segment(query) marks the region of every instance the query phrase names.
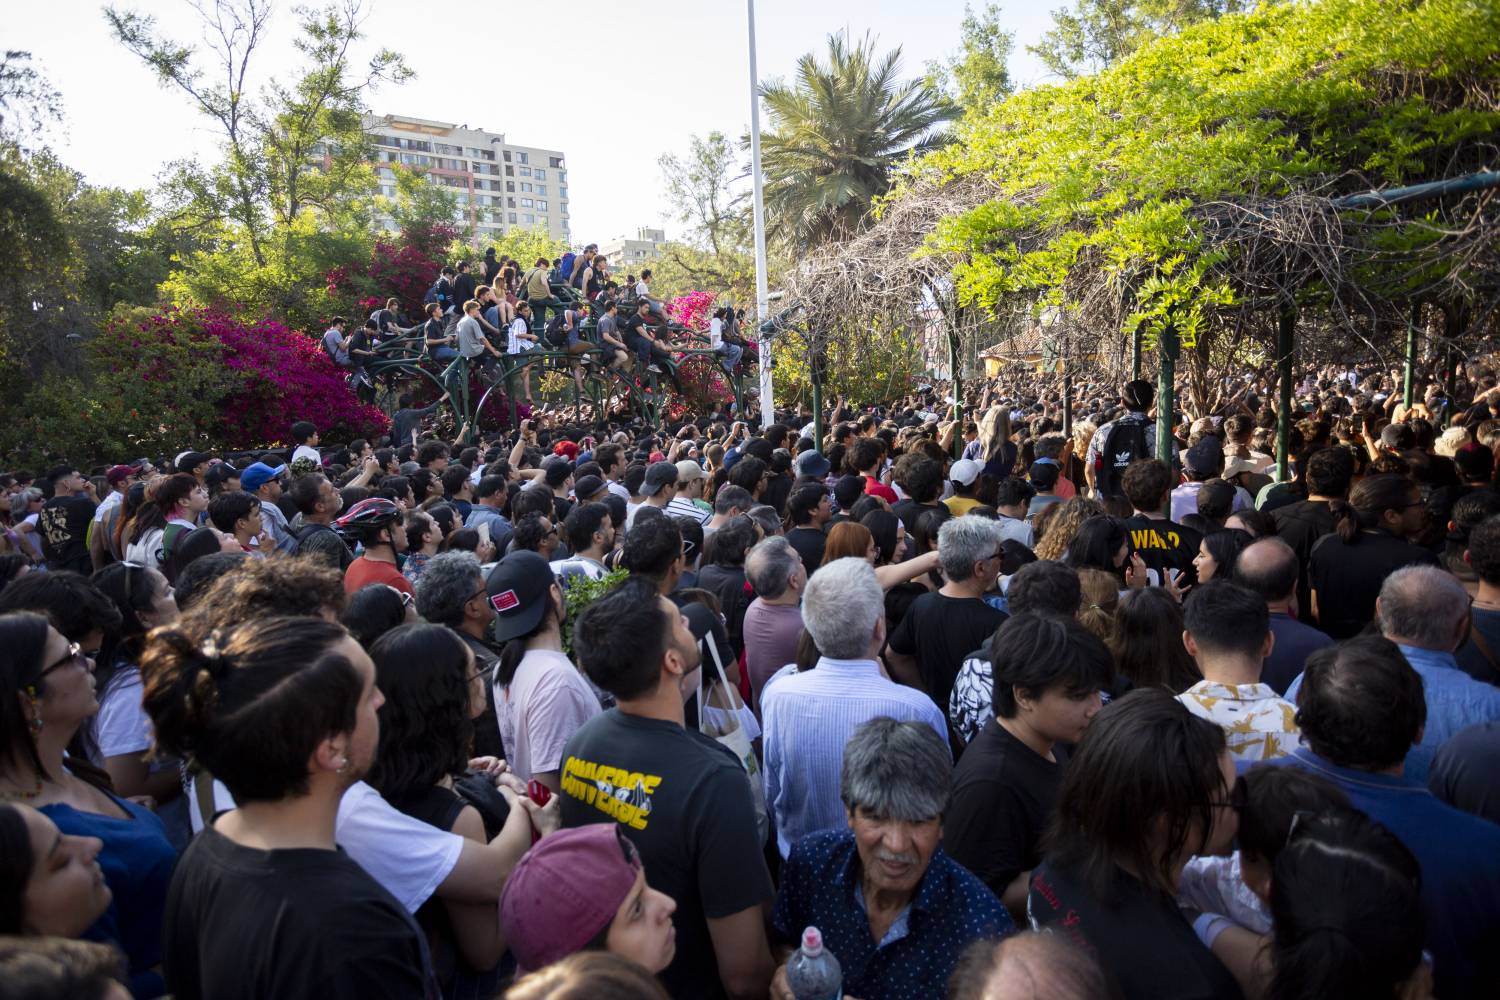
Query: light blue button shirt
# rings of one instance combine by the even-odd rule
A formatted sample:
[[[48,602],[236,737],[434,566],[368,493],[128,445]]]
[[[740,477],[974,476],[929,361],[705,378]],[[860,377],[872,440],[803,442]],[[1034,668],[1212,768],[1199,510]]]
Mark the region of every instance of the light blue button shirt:
[[[1422,677],[1427,717],[1421,741],[1411,749],[1406,758],[1404,775],[1426,785],[1430,766],[1438,748],[1461,730],[1473,724],[1500,719],[1500,689],[1475,680],[1459,668],[1453,653],[1401,644],[1397,645],[1415,671]],[[1295,704],[1303,680],[1300,674],[1288,688],[1286,700]]]
[[[776,825],[779,850],[785,859],[798,839],[810,833],[844,828],[847,820],[839,791],[844,747],[859,724],[880,717],[927,723],[947,742],[947,724],[943,714],[925,693],[886,679],[873,660],[842,660],[822,657],[813,670],[787,674],[763,688],[762,705],[766,800]]]

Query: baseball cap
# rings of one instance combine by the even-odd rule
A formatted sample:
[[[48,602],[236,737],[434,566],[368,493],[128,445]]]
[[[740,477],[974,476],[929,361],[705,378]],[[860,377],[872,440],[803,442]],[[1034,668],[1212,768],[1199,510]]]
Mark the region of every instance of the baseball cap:
[[[827,458],[816,450],[809,450],[799,453],[795,461],[795,467],[798,476],[811,476],[817,478],[826,477],[830,469],[830,464]]]
[[[1029,477],[1032,484],[1038,489],[1042,490],[1051,489],[1056,483],[1059,477],[1060,469],[1055,463],[1044,461],[1037,461],[1029,467]]]
[[[647,468],[640,495],[645,496],[656,496],[664,486],[673,485],[678,481],[678,467],[672,463],[662,462],[655,462]]]
[[[547,597],[554,578],[548,561],[538,553],[528,550],[519,550],[512,552],[499,561],[490,572],[486,580],[487,593],[497,616],[494,626],[494,640],[500,642],[531,633],[540,624],[547,609]]]
[[[1198,443],[1188,450],[1183,457],[1183,465],[1186,470],[1199,474],[1212,473],[1218,470],[1223,460],[1223,450],[1218,438],[1211,435],[1204,435]]]
[[[551,487],[560,487],[574,471],[574,464],[564,457],[557,455],[547,457],[542,463],[540,467],[543,471],[546,484]]]
[[[106,474],[106,480],[111,486],[115,486],[122,482],[126,479],[136,475],[138,470],[134,467],[129,465],[117,465],[110,468]]]
[[[190,472],[198,465],[210,460],[212,456],[208,453],[188,450],[178,454],[174,460],[174,466],[177,471],[184,472]]]
[[[676,463],[677,475],[677,482],[690,482],[701,479],[707,479],[708,475],[698,463],[690,459],[685,459]]]
[[[982,470],[980,463],[970,459],[962,459],[952,464],[948,474],[949,480],[963,486],[971,485],[976,479]]]
[[[287,470],[287,466],[283,464],[275,467],[257,461],[241,472],[240,477],[241,487],[244,491],[253,493],[266,483],[285,474]]]
[[[535,844],[520,860],[507,878],[499,906],[500,926],[522,972],[543,968],[578,951],[607,928],[634,885],[642,865],[637,851],[615,822],[606,822],[559,830]]]
[[[601,477],[589,475],[575,481],[574,493],[577,499],[581,501],[591,500],[606,489],[606,484]]]

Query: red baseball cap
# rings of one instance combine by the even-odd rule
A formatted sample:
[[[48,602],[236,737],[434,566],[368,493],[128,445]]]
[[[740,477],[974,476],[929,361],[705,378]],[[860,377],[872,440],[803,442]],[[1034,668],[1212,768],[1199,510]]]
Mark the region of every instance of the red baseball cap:
[[[110,468],[106,474],[106,480],[111,486],[115,486],[127,479],[139,474],[139,470],[133,466],[129,465],[117,465]]]
[[[635,847],[615,823],[607,822],[560,830],[542,839],[525,854],[508,877],[500,901],[499,924],[522,973],[543,968],[577,952],[607,928],[635,882],[642,865]]]

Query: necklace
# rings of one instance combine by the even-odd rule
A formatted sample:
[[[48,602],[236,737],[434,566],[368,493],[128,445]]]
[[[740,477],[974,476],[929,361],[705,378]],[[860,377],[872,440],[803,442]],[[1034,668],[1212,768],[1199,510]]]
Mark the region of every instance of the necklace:
[[[36,798],[43,792],[43,784],[42,779],[38,776],[34,789],[29,791],[19,791],[15,792],[7,791],[0,791],[0,799],[11,800],[31,800]]]

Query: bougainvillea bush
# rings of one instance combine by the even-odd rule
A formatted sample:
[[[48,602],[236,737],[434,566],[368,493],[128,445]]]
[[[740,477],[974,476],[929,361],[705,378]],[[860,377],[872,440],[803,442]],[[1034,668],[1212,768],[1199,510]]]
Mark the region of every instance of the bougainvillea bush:
[[[311,337],[276,323],[247,324],[221,313],[198,310],[153,310],[140,308],[119,311],[84,348],[83,375],[50,375],[28,391],[21,420],[0,427],[0,453],[37,467],[60,458],[88,465],[129,457],[170,455],[185,449],[246,450],[287,444],[292,420],[311,419],[330,442],[381,433],[389,424],[383,412],[358,401],[336,368]]]
[[[436,279],[443,265],[445,247],[458,234],[450,227],[438,225],[404,232],[391,239],[379,237],[374,241],[368,265],[362,268],[336,267],[324,277],[328,293],[354,319],[361,321],[376,309],[383,307],[386,298],[394,296],[400,300],[400,307],[413,321],[417,320],[425,293]]]

